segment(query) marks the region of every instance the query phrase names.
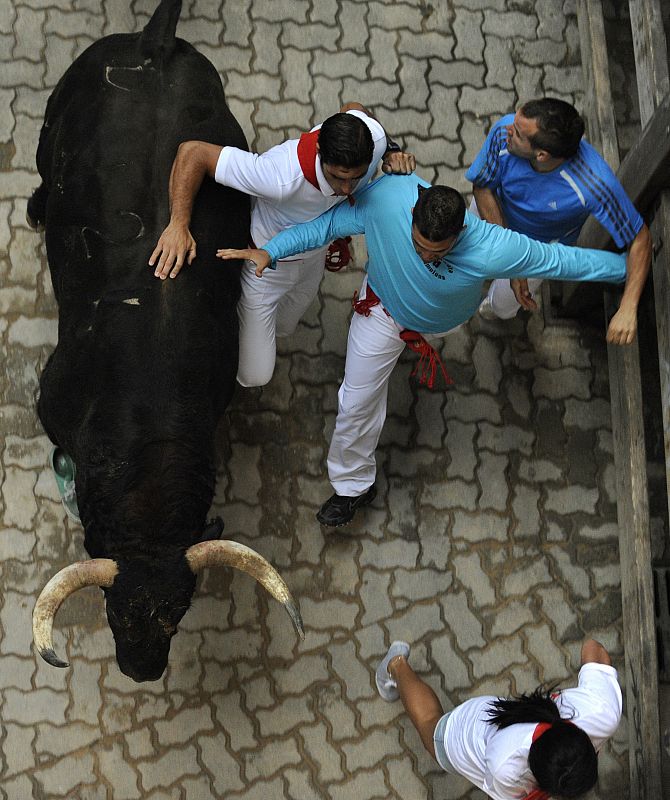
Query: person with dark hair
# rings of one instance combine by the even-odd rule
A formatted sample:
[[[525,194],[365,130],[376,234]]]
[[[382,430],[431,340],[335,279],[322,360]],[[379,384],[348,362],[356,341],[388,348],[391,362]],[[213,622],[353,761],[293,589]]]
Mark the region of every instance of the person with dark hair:
[[[587,218],[591,213],[606,228],[619,249],[627,249],[628,268],[627,279],[619,309],[610,322],[606,340],[616,344],[630,344],[635,337],[637,326],[637,308],[651,262],[651,237],[647,227],[609,166],[593,147],[583,138],[584,122],[575,108],[565,101],[548,97],[524,103],[516,113],[505,116],[494,125],[466,176],[473,184],[474,200],[470,210],[486,220],[527,235],[540,241],[574,245]],[[521,307],[531,311],[537,308],[535,297],[541,283],[539,279],[494,280],[479,312],[486,318],[512,318]]]
[[[338,413],[328,456],[329,476],[335,492],[317,512],[317,521],[328,526],[347,525],[358,509],[374,500],[376,467],[375,452],[386,415],[386,399],[391,372],[406,345],[420,355],[421,379],[431,387],[441,360],[424,336],[442,336],[469,319],[479,306],[484,281],[488,278],[527,275],[573,279],[621,281],[625,278],[625,259],[619,255],[599,251],[548,245],[482,221],[467,211],[461,194],[449,186],[431,186],[420,178],[412,176],[384,176],[363,190],[355,205],[342,204],[313,221],[287,229],[258,249],[217,251],[221,258],[244,258],[256,263],[259,278],[272,263],[346,235],[365,233],[368,253],[367,274],[357,298],[349,333],[344,379],[338,394]]]
[[[596,784],[598,776],[597,753],[618,728],[622,711],[622,696],[615,669],[605,648],[594,639],[586,639],[581,648],[581,665],[576,688],[561,690],[539,686],[534,691],[509,698],[481,696],[467,700],[446,714],[435,692],[413,670],[408,662],[410,647],[406,642],[394,642],[376,670],[375,679],[380,696],[389,703],[400,699],[425,748],[445,772],[462,775],[496,800],[544,800],[549,797],[574,798],[582,796]]]
[[[389,140],[381,124],[359,103],[347,103],[339,112],[297,139],[284,142],[259,155],[228,146],[224,147],[197,141],[186,141],[179,146],[170,177],[170,219],[149,259],[158,279],[175,278],[185,264],[190,264],[196,256],[196,244],[189,229],[193,201],[204,178],[208,176],[223,185],[254,196],[251,219],[251,241],[260,246],[278,232],[294,224],[310,220],[344,200],[354,202],[360,191],[374,176],[380,163],[384,172],[409,173],[415,168],[415,159]],[[311,253],[296,254],[289,269],[278,270],[269,280],[259,284],[252,265],[246,264],[242,272],[242,293],[238,306],[240,333],[238,381],[244,387],[265,385],[273,377],[276,355],[276,338],[290,335],[317,293],[323,273],[327,247],[326,242],[323,248]]]

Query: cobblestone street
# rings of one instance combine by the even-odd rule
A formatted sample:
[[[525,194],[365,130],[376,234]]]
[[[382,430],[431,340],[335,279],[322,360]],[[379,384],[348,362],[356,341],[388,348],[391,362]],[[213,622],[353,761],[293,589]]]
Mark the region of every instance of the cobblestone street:
[[[119,672],[100,590],[91,588],[68,599],[56,618],[55,645],[72,665],[63,671],[46,665],[32,650],[31,617],[34,601],[51,574],[86,555],[82,528],[67,520],[47,461],[51,447],[34,411],[38,377],[57,339],[57,317],[42,237],[25,223],[26,200],[39,183],[34,156],[48,95],[75,56],[103,34],[141,30],[156,6],[154,0],[11,0],[0,5],[0,205],[0,336],[5,367],[0,376],[1,495],[0,562],[0,799],[17,800],[70,797],[79,800],[311,800],[482,800],[485,795],[460,778],[443,774],[424,751],[399,702],[387,704],[377,695],[373,671],[392,640],[411,642],[413,663],[448,709],[473,695],[528,691],[542,681],[575,685],[581,643],[587,634],[603,642],[624,679],[615,487],[605,345],[601,333],[569,327],[544,328],[541,313],[502,323],[476,318],[446,338],[442,354],[455,386],[430,392],[409,379],[416,357],[406,352],[392,378],[387,421],[378,453],[379,495],[350,525],[330,535],[313,518],[331,491],[324,468],[343,368],[351,296],[363,277],[364,240],[355,240],[356,266],[325,277],[320,296],[293,337],[282,341],[275,377],[265,389],[239,389],[219,432],[220,465],[214,509],[226,521],[225,536],[253,547],[277,567],[301,606],[307,637],[299,643],[283,609],[247,576],[222,570],[206,572],[173,641],[167,674],[159,682],[136,684]],[[334,0],[185,0],[177,34],[194,44],[220,71],[229,104],[256,152],[296,136],[354,99],[369,107],[398,142],[416,155],[422,177],[469,191],[464,176],[492,122],[523,100],[549,93],[581,105],[581,79],[575,1],[466,0],[413,2]],[[600,786],[589,798],[624,798],[629,774],[625,715],[616,737],[599,756]]]

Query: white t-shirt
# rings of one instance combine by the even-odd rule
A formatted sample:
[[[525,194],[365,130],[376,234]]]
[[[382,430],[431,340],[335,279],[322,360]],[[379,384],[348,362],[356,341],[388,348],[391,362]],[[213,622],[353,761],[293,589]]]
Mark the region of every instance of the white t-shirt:
[[[519,800],[538,787],[528,764],[528,756],[536,723],[521,723],[499,730],[489,722],[488,711],[496,697],[482,696],[469,700],[455,708],[448,717],[444,737],[444,746],[448,759],[457,771],[496,800]],[[596,751],[613,735],[619,724],[622,708],[622,695],[617,679],[617,671],[610,666],[590,661],[580,669],[577,688],[563,690],[555,701],[562,718],[569,719],[588,734]]]
[[[320,190],[310,184],[304,176],[297,155],[298,139],[284,142],[259,155],[228,146],[222,149],[216,167],[215,180],[223,185],[237,189],[256,198],[252,208],[251,223],[251,237],[256,247],[261,247],[271,238],[282,230],[302,222],[310,221],[343,200],[344,196],[335,196],[323,173],[319,156],[316,157],[316,174]],[[366,186],[374,176],[386,149],[386,134],[381,124],[364,113],[356,110],[346,112],[362,119],[370,130],[374,145],[373,158],[368,170],[358,183],[354,195]],[[311,130],[320,129],[320,124]]]

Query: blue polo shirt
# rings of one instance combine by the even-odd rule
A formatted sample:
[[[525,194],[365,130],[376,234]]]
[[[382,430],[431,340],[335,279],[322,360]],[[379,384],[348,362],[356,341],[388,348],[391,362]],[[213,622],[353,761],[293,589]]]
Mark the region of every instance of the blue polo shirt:
[[[312,221],[284,230],[263,246],[274,261],[321,246],[335,239],[349,235],[365,234],[369,260],[366,266],[369,283],[395,321],[403,327],[423,333],[443,333],[468,320],[479,306],[484,281],[493,278],[531,277],[577,280],[620,282],[625,279],[626,264],[624,256],[602,251],[545,244],[510,230],[486,223],[466,211],[465,226],[451,250],[437,263],[424,263],[415,251],[411,238],[411,211],[417,200],[419,186],[429,187],[428,183],[415,175],[402,176],[390,175],[381,177],[362,191],[354,205],[342,203]],[[290,269],[289,263],[279,268]]]
[[[577,154],[550,172],[538,172],[531,166],[530,161],[510,154],[507,149],[507,127],[515,120],[512,114],[504,117],[493,126],[484,144],[466,175],[475,187],[488,188],[495,192],[509,228],[541,241],[571,244],[575,242],[586,219],[591,213],[607,230],[619,249],[629,246],[643,225],[643,220],[611,169],[597,151],[582,138]]]

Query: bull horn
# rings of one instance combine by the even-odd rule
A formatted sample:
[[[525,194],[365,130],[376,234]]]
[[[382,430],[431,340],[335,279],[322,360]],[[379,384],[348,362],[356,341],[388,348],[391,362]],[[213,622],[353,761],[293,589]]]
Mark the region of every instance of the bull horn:
[[[189,547],[185,555],[192,572],[196,573],[206,567],[219,566],[229,566],[245,572],[258,582],[278,601],[284,605],[301,639],[305,638],[303,622],[297,605],[283,579],[270,563],[253,549],[239,543],[228,540],[202,542]]]
[[[50,664],[57,667],[68,667],[68,663],[60,660],[56,655],[53,645],[52,632],[54,617],[60,606],[71,594],[84,587],[90,586],[111,587],[118,572],[118,567],[114,559],[98,558],[74,563],[64,568],[51,578],[42,591],[35,605],[33,613],[33,639],[37,650],[42,658]]]

